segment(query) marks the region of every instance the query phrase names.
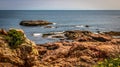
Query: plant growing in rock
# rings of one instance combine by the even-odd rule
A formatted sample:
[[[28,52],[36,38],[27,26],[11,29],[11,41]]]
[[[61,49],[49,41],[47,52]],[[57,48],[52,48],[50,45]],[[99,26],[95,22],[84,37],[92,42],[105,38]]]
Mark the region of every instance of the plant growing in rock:
[[[102,62],[98,62],[98,65],[94,67],[120,67],[120,57],[117,58],[112,59],[114,58],[109,59],[106,59]]]
[[[7,42],[8,42],[10,47],[12,48],[16,48],[17,46],[22,44],[25,40],[24,34],[21,32],[17,31],[13,29],[9,31],[7,36],[5,38]]]

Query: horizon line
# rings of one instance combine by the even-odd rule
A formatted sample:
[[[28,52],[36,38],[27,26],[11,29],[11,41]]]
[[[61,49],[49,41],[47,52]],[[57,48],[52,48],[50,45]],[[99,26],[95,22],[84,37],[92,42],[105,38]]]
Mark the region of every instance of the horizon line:
[[[106,10],[104,11],[110,10],[112,9],[106,9],[108,10]],[[51,10],[51,11],[54,10],[56,9],[52,9]],[[21,9],[22,10],[27,10],[25,9]],[[97,10],[101,10],[102,11],[101,9],[97,9]],[[16,9],[16,10],[20,10],[20,9]],[[90,10],[94,10],[96,9],[92,9]],[[57,10],[61,10],[59,9],[57,9]],[[117,10],[115,9],[113,9],[113,10]],[[3,9],[6,10],[8,9]],[[48,10],[49,10],[49,9],[45,9]],[[70,10],[73,11],[75,10]],[[14,10],[13,8],[12,10]],[[37,8],[36,10],[38,10]],[[88,11],[90,11],[89,9]],[[29,9],[28,8],[28,10],[29,10]],[[30,8],[30,10],[31,10],[31,9]],[[33,8],[33,10],[34,10],[34,9]],[[120,10],[120,9],[119,8],[119,10]],[[44,10],[43,9],[43,11],[44,11]],[[79,11],[79,10],[78,9],[78,11]],[[81,11],[82,11],[82,10],[81,9]],[[83,9],[83,11],[84,11],[84,10]]]

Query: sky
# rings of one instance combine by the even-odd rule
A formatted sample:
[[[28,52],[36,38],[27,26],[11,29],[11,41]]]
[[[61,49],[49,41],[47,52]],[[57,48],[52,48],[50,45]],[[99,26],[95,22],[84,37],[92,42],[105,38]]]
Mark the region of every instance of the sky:
[[[120,0],[0,0],[0,10],[120,10]]]

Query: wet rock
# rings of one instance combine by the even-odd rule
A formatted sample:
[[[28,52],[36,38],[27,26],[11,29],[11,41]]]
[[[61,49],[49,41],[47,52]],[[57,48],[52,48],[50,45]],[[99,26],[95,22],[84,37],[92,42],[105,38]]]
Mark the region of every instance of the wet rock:
[[[55,35],[55,33],[46,33],[41,36],[43,37],[47,37],[53,35]]]
[[[109,32],[104,32],[105,34],[113,36],[120,36],[120,32],[111,31]]]
[[[64,38],[64,36],[63,32],[51,32],[49,33],[43,34],[42,37],[55,38]]]
[[[55,28],[52,26],[46,26],[43,28]]]
[[[45,25],[54,24],[52,23],[47,21],[41,20],[32,21],[31,19],[31,21],[27,20],[23,21],[22,22],[21,20],[20,25],[27,26],[41,26]]]
[[[89,25],[85,25],[85,27],[91,27]]]

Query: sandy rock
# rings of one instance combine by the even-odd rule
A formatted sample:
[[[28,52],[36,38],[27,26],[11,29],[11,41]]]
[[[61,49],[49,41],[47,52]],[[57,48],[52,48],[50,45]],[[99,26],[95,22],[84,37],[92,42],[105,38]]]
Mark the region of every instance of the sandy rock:
[[[1,67],[4,63],[4,66],[9,65],[13,67],[17,67],[15,66],[19,67],[24,66],[22,67],[27,67],[38,66],[38,51],[37,51],[35,43],[26,38],[24,39],[26,39],[24,43],[20,45],[15,49],[10,48],[9,44],[8,44],[2,36],[0,36],[0,42],[1,44],[0,45],[3,45],[1,46],[0,47],[0,63],[3,63],[1,64],[0,65]],[[7,36],[8,35],[2,34],[3,35]],[[22,32],[24,31],[20,30],[18,31],[22,31]],[[5,64],[6,63],[8,64]]]

